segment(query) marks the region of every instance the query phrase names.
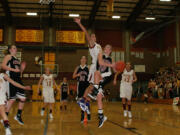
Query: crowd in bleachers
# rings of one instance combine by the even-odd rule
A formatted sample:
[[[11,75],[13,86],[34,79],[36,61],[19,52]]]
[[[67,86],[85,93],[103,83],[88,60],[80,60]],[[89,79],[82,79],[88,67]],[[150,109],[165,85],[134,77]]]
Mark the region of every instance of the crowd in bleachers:
[[[155,75],[155,77],[148,82],[148,92],[147,90],[148,97],[153,98],[166,99],[170,98],[179,97],[180,95],[180,70],[179,70],[172,68],[161,68]]]

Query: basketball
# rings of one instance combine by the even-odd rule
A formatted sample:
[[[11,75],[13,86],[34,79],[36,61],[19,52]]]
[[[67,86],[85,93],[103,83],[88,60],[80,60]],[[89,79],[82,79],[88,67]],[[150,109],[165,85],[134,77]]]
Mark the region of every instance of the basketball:
[[[118,72],[123,72],[125,67],[125,63],[123,61],[119,61],[117,62],[116,62],[115,66],[115,70]]]
[[[35,59],[35,64],[37,65],[41,65],[42,64],[42,60],[43,58],[39,56],[36,56]]]
[[[24,61],[22,63],[21,61],[21,66],[20,69],[22,73],[25,69],[26,67],[26,62]]]

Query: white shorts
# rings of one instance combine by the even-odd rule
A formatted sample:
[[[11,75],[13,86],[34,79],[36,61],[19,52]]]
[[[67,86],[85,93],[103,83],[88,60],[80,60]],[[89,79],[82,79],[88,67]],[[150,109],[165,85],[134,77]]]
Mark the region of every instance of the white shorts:
[[[6,91],[0,91],[0,105],[5,105],[7,100]]]
[[[10,96],[9,87],[9,82],[7,80],[6,84],[6,88],[8,89],[6,91],[7,95],[8,100]]]
[[[53,88],[44,88],[42,94],[43,92],[43,98],[45,103],[54,103],[55,102],[54,93],[54,92]]]
[[[125,98],[129,100],[131,100],[132,94],[132,84],[125,83],[121,83],[120,86],[120,98]]]
[[[89,83],[95,84],[94,83],[94,74],[96,71],[96,64],[91,64],[89,71],[88,79]]]

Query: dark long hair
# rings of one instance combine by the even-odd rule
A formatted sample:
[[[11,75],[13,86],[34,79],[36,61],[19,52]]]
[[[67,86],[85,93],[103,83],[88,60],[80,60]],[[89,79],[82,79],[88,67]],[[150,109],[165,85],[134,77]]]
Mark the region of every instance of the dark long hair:
[[[8,50],[5,50],[4,54],[6,55],[10,54],[10,51],[9,50],[13,47],[11,46],[16,46],[14,45],[9,45],[7,49]]]

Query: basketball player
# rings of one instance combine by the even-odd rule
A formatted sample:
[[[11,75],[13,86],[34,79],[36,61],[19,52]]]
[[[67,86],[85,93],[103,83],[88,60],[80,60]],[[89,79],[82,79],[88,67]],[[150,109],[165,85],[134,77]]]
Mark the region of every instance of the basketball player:
[[[0,76],[0,114],[2,118],[2,122],[4,126],[5,130],[5,134],[7,135],[11,135],[12,134],[10,128],[10,126],[7,115],[5,110],[6,100],[7,84],[6,80],[7,81],[9,82],[14,86],[15,86],[24,90],[31,90],[31,87],[29,86],[23,86],[20,84],[16,82],[9,78],[7,74],[5,74],[1,73]]]
[[[96,72],[94,74],[94,83],[93,85],[94,89],[93,91],[89,91],[87,92],[92,94],[88,94],[92,99],[97,100],[98,108],[98,112],[99,124],[98,126],[99,128],[103,126],[104,122],[108,119],[107,118],[103,113],[103,103],[102,101],[104,97],[104,93],[103,89],[105,85],[111,81],[111,77],[112,73],[111,71],[111,67],[114,67],[113,61],[110,55],[112,51],[112,49],[111,45],[106,45],[104,48],[104,52],[100,52],[98,56],[97,64],[96,68]],[[84,94],[84,98],[87,99],[87,98]]]
[[[132,90],[133,90],[132,88],[132,84],[137,81],[137,78],[135,73],[134,70],[131,69],[131,65],[128,61],[126,64],[126,66],[122,74],[122,78],[120,86],[120,96],[122,99],[123,108],[124,112],[124,117],[127,117],[127,114],[129,118],[132,118],[131,108],[131,104]],[[117,81],[116,83],[117,77],[119,73],[117,72],[114,78],[114,85],[116,85]],[[128,112],[126,109],[126,105],[128,105]]]
[[[96,38],[95,34],[93,34],[89,35],[87,31],[83,25],[82,26],[80,18],[75,18],[74,20],[80,27],[85,34],[89,44],[89,51],[92,58],[92,63],[90,67],[90,70],[88,79],[91,84],[86,90],[84,96],[84,98],[87,102],[88,98],[87,94],[88,95],[92,98],[96,99],[97,98],[93,96],[98,94],[98,104],[99,124],[98,128],[102,127],[102,126],[104,122],[107,118],[108,117],[104,117],[103,113],[102,104],[102,100],[103,96],[102,91],[100,95],[98,91],[99,87],[99,82],[102,78],[100,72],[97,72],[97,61],[99,61],[99,63],[101,66],[110,67],[114,67],[114,65],[112,64],[106,63],[103,61],[102,54],[102,50],[100,45],[96,43]],[[84,100],[80,100],[80,103],[84,104]],[[96,71],[96,75],[95,74]],[[95,91],[95,95],[94,93]],[[95,79],[97,80],[94,80]],[[91,93],[93,94],[90,94]]]
[[[110,57],[112,50],[112,46],[110,45],[106,45],[104,48],[104,52],[100,52],[98,56],[97,67],[96,66],[97,71],[95,72],[94,79],[94,87],[93,94],[90,95],[92,95],[96,98],[97,95],[98,112],[99,124],[98,126],[99,128],[103,126],[104,122],[108,119],[107,118],[103,113],[103,103],[102,101],[104,97],[104,92],[103,90],[105,85],[111,81],[112,71],[111,72],[111,67],[114,68],[114,63],[111,57]]]
[[[67,82],[67,78],[65,77],[64,76],[63,81],[60,85],[60,89],[61,95],[60,93],[61,99],[60,98],[61,101],[60,110],[62,110],[64,106],[65,111],[66,109],[67,111],[67,100],[69,93],[69,86]]]
[[[82,100],[79,100],[78,103],[83,111],[86,111],[84,110],[90,111],[88,110],[86,109],[88,109],[90,98],[88,98],[88,94],[92,92],[94,88],[93,86],[94,82],[94,74],[96,70],[96,66],[99,52],[103,51],[102,50],[100,45],[96,43],[96,38],[95,34],[91,33],[93,34],[89,35],[86,29],[81,23],[81,19],[80,18],[76,18],[75,17],[74,22],[76,22],[85,34],[86,36],[86,38],[88,42],[89,51],[92,58],[92,63],[89,70],[88,80],[90,84],[87,88],[84,93],[84,100],[82,97]],[[86,106],[87,104],[87,108]]]
[[[45,74],[42,75],[39,81],[37,91],[38,89],[38,93],[40,92],[39,89],[42,82],[43,91],[42,91],[44,103],[43,109],[42,107],[41,112],[41,116],[43,116],[44,115],[45,107],[49,105],[49,116],[52,120],[53,118],[52,111],[53,105],[55,102],[54,93],[53,86],[55,85],[56,88],[58,89],[58,88],[52,74],[50,72],[50,68],[46,67],[45,70]]]
[[[81,23],[81,19],[80,18],[76,18],[75,17],[74,22],[76,22],[85,34],[86,36],[86,38],[88,42],[89,51],[92,58],[92,63],[89,70],[88,80],[90,84],[85,93],[84,94],[86,98],[88,96],[86,95],[90,92],[88,91],[91,91],[93,90],[94,78],[94,74],[96,70],[96,66],[99,52],[103,51],[102,50],[100,45],[96,43],[96,38],[95,34],[93,34],[89,35],[86,29]]]
[[[15,45],[12,45],[8,47],[8,53],[4,58],[2,64],[2,69],[6,70],[6,72],[11,79],[21,84],[22,84],[22,81],[20,76],[23,71],[22,69],[21,71],[21,63],[16,57],[17,49]],[[24,123],[21,116],[24,105],[26,98],[24,90],[21,89],[15,86],[10,83],[8,84],[9,90],[9,98],[6,110],[7,115],[8,115],[11,108],[13,104],[16,100],[18,97],[19,101],[19,102],[17,114],[14,118],[19,124],[23,125]]]
[[[87,59],[86,58],[85,56],[82,56],[80,62],[81,64],[79,66],[78,65],[74,71],[73,75],[73,79],[77,78],[77,95],[78,99],[81,99],[83,96],[86,89],[89,85],[88,79],[89,69],[87,65],[86,64]],[[81,112],[81,123],[83,122],[84,118],[84,113],[85,113],[82,109]],[[90,111],[87,111],[87,117],[89,121],[90,119]],[[87,110],[90,110],[90,104],[88,104],[89,106],[88,105],[89,109]]]

